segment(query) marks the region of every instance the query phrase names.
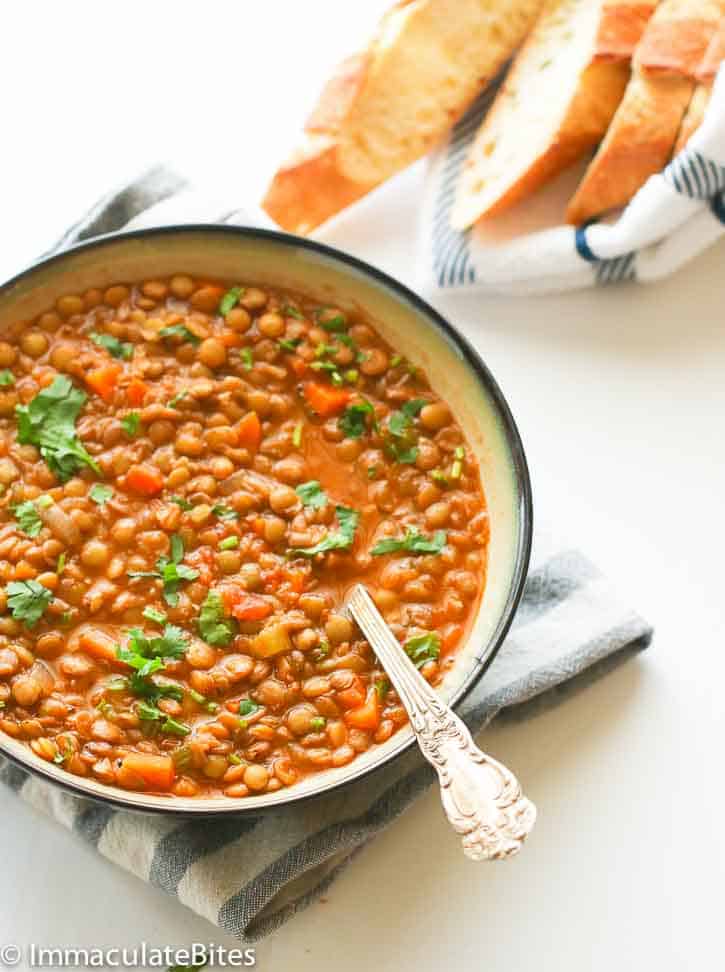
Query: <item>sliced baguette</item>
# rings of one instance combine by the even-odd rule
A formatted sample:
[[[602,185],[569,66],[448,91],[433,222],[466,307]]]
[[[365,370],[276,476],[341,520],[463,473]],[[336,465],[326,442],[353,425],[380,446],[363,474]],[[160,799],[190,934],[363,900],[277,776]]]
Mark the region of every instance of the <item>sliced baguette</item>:
[[[711,40],[704,57],[696,73],[698,82],[681,126],[675,147],[674,154],[682,150],[696,130],[700,127],[709,102],[715,77],[720,65],[725,58],[725,18],[719,24]]]
[[[521,43],[542,5],[540,0],[401,0],[385,15],[367,51],[345,62],[323,91],[318,107],[307,123],[302,146],[276,173],[261,205],[282,228],[305,234],[425,154],[450,128]]]
[[[684,73],[692,68],[692,52],[697,49],[703,54],[712,35],[713,25],[713,0],[662,0],[648,24],[634,56],[632,77],[606,135],[567,208],[566,218],[569,223],[578,224],[626,204],[650,176],[661,170],[671,156],[680,127],[694,90],[694,81]],[[676,52],[665,64],[666,37],[672,38],[672,50]],[[680,34],[688,36],[688,43],[678,46],[675,40]]]
[[[629,75],[629,59],[653,5],[603,2],[599,0],[548,0],[532,32],[517,57],[475,139],[459,183],[451,220],[454,229],[465,229],[483,217],[495,215],[524,198],[596,146],[604,134],[624,92]]]
[[[642,74],[649,77],[684,77],[694,78],[725,11],[725,4],[720,0],[668,0],[666,19],[654,18],[643,36],[637,52],[638,67]]]

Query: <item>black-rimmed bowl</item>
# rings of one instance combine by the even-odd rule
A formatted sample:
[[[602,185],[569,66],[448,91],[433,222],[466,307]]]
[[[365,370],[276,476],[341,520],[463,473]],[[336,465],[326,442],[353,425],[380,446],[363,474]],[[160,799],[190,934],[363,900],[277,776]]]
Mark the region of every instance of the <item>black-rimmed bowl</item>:
[[[502,392],[476,351],[431,307],[400,283],[369,265],[333,248],[281,233],[258,229],[207,224],[136,231],[99,238],[41,261],[0,287],[0,333],[19,320],[29,320],[50,307],[59,296],[125,281],[130,282],[182,273],[289,288],[323,303],[363,310],[391,346],[426,371],[432,388],[449,404],[478,460],[490,518],[490,540],[485,591],[470,634],[438,690],[454,706],[478,683],[503,641],[521,597],[529,560],[532,531],[532,503],[528,472],[520,436]],[[263,810],[334,790],[390,762],[415,742],[407,726],[382,745],[376,745],[344,767],[317,772],[290,788],[246,798],[186,798],[131,792],[72,775],[36,756],[26,745],[0,732],[0,753],[22,767],[77,794],[133,810],[210,816]]]

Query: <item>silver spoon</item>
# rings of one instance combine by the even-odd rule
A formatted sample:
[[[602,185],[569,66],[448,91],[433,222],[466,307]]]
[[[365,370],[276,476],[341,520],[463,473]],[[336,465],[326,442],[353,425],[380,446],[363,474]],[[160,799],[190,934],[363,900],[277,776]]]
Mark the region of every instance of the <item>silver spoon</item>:
[[[357,583],[348,595],[346,606],[381,662],[410,718],[410,723],[422,753],[438,772],[444,810],[454,830],[461,835],[465,855],[476,861],[508,858],[520,850],[536,819],[536,807],[522,793],[520,784],[509,770],[476,746],[467,727],[439,697],[417,670],[394,636],[363,585]]]

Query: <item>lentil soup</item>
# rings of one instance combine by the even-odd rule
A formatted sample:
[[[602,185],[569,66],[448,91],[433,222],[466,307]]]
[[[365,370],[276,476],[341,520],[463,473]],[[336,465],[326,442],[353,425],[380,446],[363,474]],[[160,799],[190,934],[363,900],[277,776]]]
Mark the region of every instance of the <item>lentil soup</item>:
[[[182,274],[67,295],[32,322],[19,322],[0,347],[0,729],[69,773],[124,789],[189,797],[272,793],[320,770],[344,766],[407,723],[405,712],[366,641],[342,610],[346,589],[362,580],[423,676],[436,685],[470,630],[482,593],[486,569],[488,518],[476,461],[447,405],[435,395],[423,374],[383,341],[364,314],[316,304],[303,295],[235,281],[203,280]]]

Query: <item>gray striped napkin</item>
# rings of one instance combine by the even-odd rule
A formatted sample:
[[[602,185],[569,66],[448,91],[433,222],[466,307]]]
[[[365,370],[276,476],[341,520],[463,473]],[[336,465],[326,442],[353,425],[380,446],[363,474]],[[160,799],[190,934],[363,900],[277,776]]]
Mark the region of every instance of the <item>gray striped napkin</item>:
[[[434,780],[433,772],[414,749],[393,764],[335,794],[258,815],[209,823],[143,816],[115,810],[74,797],[32,777],[7,762],[0,762],[0,778],[27,802],[83,837],[107,858],[179,899],[182,903],[248,944],[259,940],[321,895],[357,852],[411,804]],[[522,704],[547,691],[549,700],[558,696],[554,689],[588,669],[595,675],[625,654],[649,644],[651,627],[622,601],[593,565],[579,553],[538,533],[525,593],[510,634],[484,679],[458,710],[471,728],[481,729],[503,709]],[[208,218],[242,221],[240,211],[205,199],[166,169],[154,169],[132,184],[108,196],[64,236],[56,248],[129,225],[192,221]]]

